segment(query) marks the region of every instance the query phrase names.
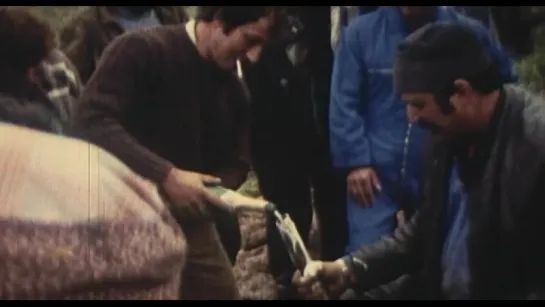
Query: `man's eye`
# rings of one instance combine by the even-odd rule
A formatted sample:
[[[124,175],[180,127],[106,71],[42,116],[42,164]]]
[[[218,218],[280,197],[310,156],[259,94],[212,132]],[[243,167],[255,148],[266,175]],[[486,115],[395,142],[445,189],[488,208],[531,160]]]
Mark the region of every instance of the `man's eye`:
[[[245,36],[246,43],[251,46],[254,46],[259,44],[263,42],[262,41],[261,38],[259,38],[251,36]]]
[[[423,103],[419,102],[412,102],[408,104],[410,105],[410,106],[420,110],[421,109],[423,109],[425,105]]]

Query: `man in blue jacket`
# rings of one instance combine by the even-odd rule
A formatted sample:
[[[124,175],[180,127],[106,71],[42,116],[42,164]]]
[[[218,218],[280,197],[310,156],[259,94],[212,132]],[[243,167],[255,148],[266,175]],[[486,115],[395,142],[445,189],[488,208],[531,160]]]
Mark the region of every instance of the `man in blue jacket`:
[[[407,212],[414,210],[422,145],[428,133],[420,127],[409,124],[406,114],[406,106],[393,88],[392,69],[396,46],[413,31],[430,22],[441,21],[453,21],[466,24],[476,31],[502,69],[502,74],[511,81],[515,81],[514,65],[480,23],[457,12],[452,7],[382,6],[374,12],[357,17],[345,29],[337,45],[332,79],[330,113],[330,143],[334,166],[347,172],[347,214],[349,230],[349,241],[345,251],[350,252],[365,244],[370,244],[391,233],[396,228],[396,213],[401,209]]]

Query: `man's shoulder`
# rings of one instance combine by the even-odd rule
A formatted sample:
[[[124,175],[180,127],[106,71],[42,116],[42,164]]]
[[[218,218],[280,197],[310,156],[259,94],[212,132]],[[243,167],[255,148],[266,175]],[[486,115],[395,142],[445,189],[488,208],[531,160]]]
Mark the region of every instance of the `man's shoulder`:
[[[128,61],[132,63],[135,61],[142,64],[157,67],[167,67],[161,64],[178,59],[185,54],[179,49],[183,49],[185,40],[190,42],[184,27],[179,25],[160,25],[157,26],[126,32],[116,37],[105,49],[103,57],[107,55],[111,58],[115,58],[118,61]]]
[[[373,12],[361,15],[352,19],[348,25],[343,30],[341,36],[346,43],[351,48],[359,49],[374,42],[377,29],[382,27],[383,17],[384,13],[380,8]]]
[[[451,8],[442,8],[447,12],[448,20],[449,20],[453,21],[471,28],[476,31],[483,33],[487,32],[488,31],[484,25],[479,21],[460,12],[458,12]]]
[[[347,33],[352,33],[361,35],[362,34],[367,34],[375,28],[380,25],[385,13],[384,9],[380,8],[370,13],[366,13],[356,17],[347,25],[346,30]]]
[[[542,141],[545,139],[545,100],[542,96],[533,93],[519,85],[507,85],[505,88],[509,113],[507,119],[507,123],[511,126],[508,130],[511,135],[515,138],[522,138],[523,141],[531,145],[541,157],[545,160],[545,142]]]
[[[179,24],[177,25],[159,25],[126,32],[118,36],[115,40],[119,42],[127,42],[127,41],[138,44],[143,44],[152,49],[168,49],[173,47],[173,45],[185,41],[187,34],[184,26]]]

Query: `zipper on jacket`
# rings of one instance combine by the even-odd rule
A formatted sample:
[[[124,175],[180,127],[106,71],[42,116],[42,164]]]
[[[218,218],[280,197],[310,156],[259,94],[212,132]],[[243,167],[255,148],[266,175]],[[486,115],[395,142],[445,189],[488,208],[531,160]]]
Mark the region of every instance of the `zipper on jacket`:
[[[406,185],[408,157],[409,151],[410,140],[413,124],[409,123],[406,130],[406,135],[405,135],[403,152],[401,170],[401,185],[402,189],[404,189]]]

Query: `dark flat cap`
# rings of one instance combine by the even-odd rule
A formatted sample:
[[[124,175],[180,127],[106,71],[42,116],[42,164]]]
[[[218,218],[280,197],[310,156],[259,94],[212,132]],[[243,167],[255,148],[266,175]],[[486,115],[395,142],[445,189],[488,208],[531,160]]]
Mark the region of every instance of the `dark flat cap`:
[[[394,66],[394,81],[396,89],[401,92],[434,92],[441,91],[448,83],[453,81],[457,78],[466,78],[475,76],[489,69],[493,64],[493,60],[474,30],[462,24],[454,22],[442,22],[428,24],[411,34],[398,46]]]

